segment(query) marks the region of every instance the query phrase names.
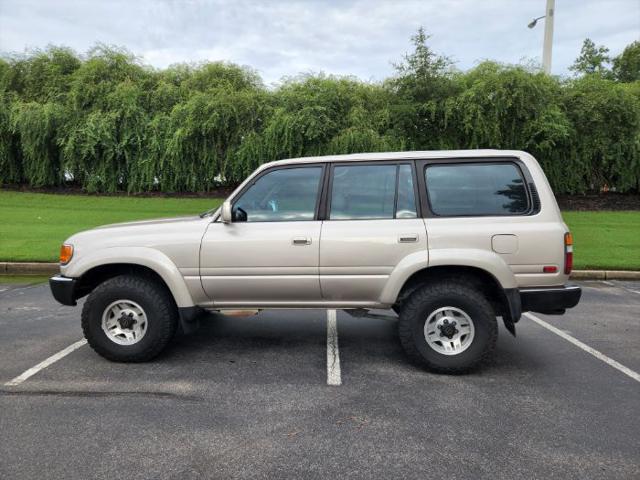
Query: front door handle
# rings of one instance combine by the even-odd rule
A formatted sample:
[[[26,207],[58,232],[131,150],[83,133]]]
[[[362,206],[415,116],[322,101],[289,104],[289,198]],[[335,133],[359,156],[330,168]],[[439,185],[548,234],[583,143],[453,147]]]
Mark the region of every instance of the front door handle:
[[[292,240],[292,244],[298,246],[310,245],[312,242],[310,237],[294,237]]]
[[[417,242],[419,237],[418,234],[412,234],[403,234],[398,237],[398,242],[401,243],[410,243]]]

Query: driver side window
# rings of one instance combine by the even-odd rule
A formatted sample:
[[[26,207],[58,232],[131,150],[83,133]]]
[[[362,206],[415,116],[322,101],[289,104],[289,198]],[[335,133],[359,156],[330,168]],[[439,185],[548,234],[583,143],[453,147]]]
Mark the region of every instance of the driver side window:
[[[274,170],[263,175],[241,195],[239,199],[235,201],[232,210],[234,221],[259,222],[292,221],[305,221],[314,220],[317,201],[322,173],[322,167],[318,166],[311,167],[289,168]]]

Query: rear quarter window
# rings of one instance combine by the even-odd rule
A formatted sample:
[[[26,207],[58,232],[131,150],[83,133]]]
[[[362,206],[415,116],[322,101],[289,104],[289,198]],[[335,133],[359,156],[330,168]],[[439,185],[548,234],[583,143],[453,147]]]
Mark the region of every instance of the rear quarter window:
[[[429,165],[425,170],[425,178],[429,203],[433,214],[440,216],[479,216],[502,215],[519,215],[528,214],[530,207],[525,183],[522,173],[515,163],[470,163]]]

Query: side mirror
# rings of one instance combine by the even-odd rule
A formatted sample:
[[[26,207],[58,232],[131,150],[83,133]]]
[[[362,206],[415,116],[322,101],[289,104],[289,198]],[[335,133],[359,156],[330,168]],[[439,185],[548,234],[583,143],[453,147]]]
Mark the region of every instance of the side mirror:
[[[232,208],[231,203],[229,200],[225,200],[222,205],[221,214],[221,218],[223,223],[227,224],[232,223],[233,220],[232,215]]]

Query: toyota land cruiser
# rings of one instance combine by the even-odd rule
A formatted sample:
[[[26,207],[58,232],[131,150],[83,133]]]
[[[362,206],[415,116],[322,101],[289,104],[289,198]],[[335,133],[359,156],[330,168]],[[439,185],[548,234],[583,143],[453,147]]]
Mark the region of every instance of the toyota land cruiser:
[[[398,315],[399,340],[410,358],[431,370],[448,373],[466,372],[492,355],[498,334],[497,316],[512,334],[523,310],[559,315],[579,302],[581,289],[567,284],[572,267],[572,239],[541,167],[531,155],[521,151],[472,150],[359,154],[282,160],[262,165],[233,192],[220,208],[197,216],[109,225],[72,235],[61,247],[61,274],[50,278],[51,291],[58,301],[69,306],[88,294],[82,310],[82,328],[90,346],[108,360],[134,362],[150,360],[165,348],[178,328],[187,333],[196,329],[200,312],[231,309],[319,308],[324,309],[393,309]]]

